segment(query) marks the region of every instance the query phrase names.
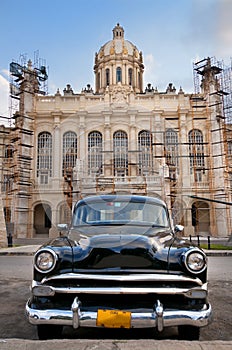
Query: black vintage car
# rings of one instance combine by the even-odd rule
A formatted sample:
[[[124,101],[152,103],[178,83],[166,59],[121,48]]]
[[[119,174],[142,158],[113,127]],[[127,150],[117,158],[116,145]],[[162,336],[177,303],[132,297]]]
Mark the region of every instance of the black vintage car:
[[[207,281],[207,258],[203,251],[189,242],[178,238],[177,231],[183,227],[177,226],[173,231],[165,202],[155,198],[131,195],[102,195],[83,198],[74,207],[71,225],[60,225],[61,235],[40,248],[36,253],[34,259],[34,274],[31,290],[32,294],[26,305],[26,312],[29,322],[37,326],[39,339],[61,338],[63,326],[71,326],[75,329],[83,327],[130,328],[147,328],[151,327],[160,332],[166,327],[177,326],[180,339],[199,340],[200,328],[209,324],[212,313],[211,306],[208,302]]]

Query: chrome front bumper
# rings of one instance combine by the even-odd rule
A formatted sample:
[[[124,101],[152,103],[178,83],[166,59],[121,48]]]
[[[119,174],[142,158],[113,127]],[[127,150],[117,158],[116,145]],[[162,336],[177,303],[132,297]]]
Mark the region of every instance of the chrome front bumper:
[[[149,311],[139,310],[127,310],[131,312],[130,317],[130,328],[156,328],[160,332],[166,327],[185,325],[189,325],[199,327],[207,326],[210,322],[212,317],[212,310],[210,304],[206,304],[202,310],[164,310],[163,306],[158,299],[154,306],[153,310]],[[30,323],[35,325],[50,324],[71,326],[75,329],[82,327],[97,327],[97,321],[98,313],[90,311],[82,311],[80,307],[81,303],[77,297],[75,297],[70,310],[50,309],[44,310],[34,309],[29,306],[30,302],[28,301],[26,308],[26,314]]]

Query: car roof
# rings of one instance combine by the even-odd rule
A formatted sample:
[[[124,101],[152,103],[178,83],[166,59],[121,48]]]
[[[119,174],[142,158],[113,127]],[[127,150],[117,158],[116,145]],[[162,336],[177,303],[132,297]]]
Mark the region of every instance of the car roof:
[[[105,194],[103,195],[97,195],[84,197],[84,198],[77,202],[75,206],[79,204],[79,205],[85,203],[87,204],[94,201],[115,201],[119,200],[129,202],[131,201],[134,202],[146,203],[145,202],[155,203],[159,205],[166,206],[165,202],[158,198],[154,197],[138,195],[110,194]]]

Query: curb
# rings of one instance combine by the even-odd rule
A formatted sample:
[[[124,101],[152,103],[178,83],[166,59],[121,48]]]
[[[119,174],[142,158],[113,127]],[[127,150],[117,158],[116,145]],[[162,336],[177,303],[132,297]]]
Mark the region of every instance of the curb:
[[[34,350],[35,348],[39,350],[53,350],[54,348],[61,349],[66,348],[72,350],[81,350],[90,349],[103,350],[101,349],[110,350],[114,349],[123,350],[139,350],[143,348],[158,350],[174,350],[172,349],[187,350],[197,349],[206,350],[227,350],[231,349],[232,341],[196,341],[192,342],[188,341],[170,340],[152,340],[148,339],[138,340],[103,340],[90,340],[84,339],[76,340],[53,340],[45,341],[14,339],[0,339],[0,350],[12,350],[16,349],[25,350]]]
[[[26,245],[28,246],[23,246],[7,248],[1,248],[0,251],[0,256],[33,256],[34,254],[38,249],[41,245]]]
[[[32,252],[1,252],[0,250],[0,256],[32,256],[35,254]]]
[[[210,257],[210,256],[214,257],[215,256],[219,257],[222,256],[232,256],[232,250],[218,251],[214,250],[210,251],[212,250],[204,250],[206,254],[206,255]]]

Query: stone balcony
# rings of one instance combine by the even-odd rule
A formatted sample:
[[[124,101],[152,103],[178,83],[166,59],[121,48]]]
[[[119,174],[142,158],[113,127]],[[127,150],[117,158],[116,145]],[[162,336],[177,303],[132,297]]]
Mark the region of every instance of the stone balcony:
[[[89,176],[77,181],[76,190],[81,192],[84,195],[97,194],[116,193],[120,194],[125,193],[137,194],[146,195],[150,191],[156,191],[158,194],[162,190],[163,178],[157,175],[158,176],[129,176],[119,177],[115,176],[105,177],[97,177]]]
[[[151,195],[156,194],[162,198],[165,192],[170,194],[169,181],[163,177],[158,175],[140,176],[127,176],[123,177],[113,176],[80,176],[80,173],[78,179],[73,179],[72,186],[73,194],[73,198],[78,199],[79,195],[84,196],[100,194],[110,194],[108,193],[126,194]],[[62,179],[49,178],[48,183],[42,184],[36,181],[34,185],[34,192],[45,197],[47,193],[60,195],[63,196],[65,192],[71,191],[71,189],[68,184]]]

